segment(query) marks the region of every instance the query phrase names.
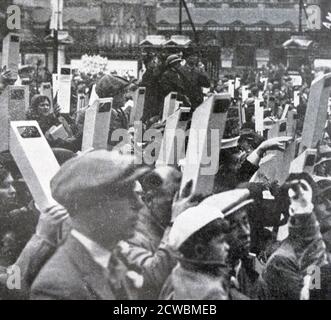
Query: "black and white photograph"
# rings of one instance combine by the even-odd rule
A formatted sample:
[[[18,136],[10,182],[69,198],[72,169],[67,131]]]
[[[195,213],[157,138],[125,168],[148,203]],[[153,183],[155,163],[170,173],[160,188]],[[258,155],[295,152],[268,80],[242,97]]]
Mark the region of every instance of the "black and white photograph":
[[[178,315],[220,316],[222,306],[216,300],[331,300],[331,0],[0,0],[0,300],[105,300],[118,302],[109,311],[110,317],[132,316],[139,318]],[[151,308],[147,301],[157,301]]]

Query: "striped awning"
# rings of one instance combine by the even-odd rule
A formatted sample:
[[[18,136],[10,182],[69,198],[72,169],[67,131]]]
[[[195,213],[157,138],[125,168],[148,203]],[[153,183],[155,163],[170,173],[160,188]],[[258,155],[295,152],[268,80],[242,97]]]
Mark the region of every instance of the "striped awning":
[[[229,30],[241,31],[239,30],[256,31],[262,30],[283,31],[293,31],[298,28],[299,14],[296,6],[285,8],[250,8],[218,7],[193,7],[189,8],[191,13],[192,19],[196,26],[197,30],[225,31]],[[179,18],[179,9],[176,7],[158,7],[156,15],[158,30],[172,30],[178,28]],[[190,25],[188,17],[184,9],[183,12],[183,22],[184,28],[190,29]]]

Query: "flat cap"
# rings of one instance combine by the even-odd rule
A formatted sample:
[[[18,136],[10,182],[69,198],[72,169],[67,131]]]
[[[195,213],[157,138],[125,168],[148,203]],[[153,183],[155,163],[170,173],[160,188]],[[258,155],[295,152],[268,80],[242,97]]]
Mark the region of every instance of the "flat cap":
[[[96,82],[96,93],[99,97],[100,98],[107,98],[112,97],[116,95],[122,90],[131,84],[130,83],[130,82],[125,79],[118,76],[110,75],[106,75],[104,76]]]
[[[103,150],[97,150],[72,159],[65,163],[51,181],[51,189],[53,198],[59,203],[68,209],[68,210],[74,206],[91,205],[97,204],[106,193],[109,197],[118,195],[119,190],[124,190],[132,183],[151,170],[147,167],[135,164],[137,159],[130,155],[123,155],[116,151],[110,152]]]

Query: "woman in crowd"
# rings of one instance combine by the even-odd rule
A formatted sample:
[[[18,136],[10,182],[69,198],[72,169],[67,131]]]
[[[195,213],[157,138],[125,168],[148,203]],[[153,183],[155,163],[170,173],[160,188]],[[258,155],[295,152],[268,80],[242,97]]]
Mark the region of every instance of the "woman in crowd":
[[[78,131],[75,125],[73,120],[69,116],[65,116],[60,114],[60,106],[56,105],[53,110],[51,107],[51,103],[48,97],[43,95],[37,95],[33,96],[30,107],[26,115],[28,120],[33,120],[37,121],[41,129],[49,143],[51,147],[58,148],[62,148],[70,150],[75,152],[79,151],[81,146],[82,136]],[[49,131],[54,126],[62,125],[67,134],[67,138],[53,138]]]
[[[60,121],[58,120],[59,112],[59,108],[52,110],[51,106],[51,102],[47,96],[41,95],[34,95],[31,101],[31,105],[26,115],[28,120],[33,120],[37,121],[44,135],[52,126],[56,126],[60,124]]]

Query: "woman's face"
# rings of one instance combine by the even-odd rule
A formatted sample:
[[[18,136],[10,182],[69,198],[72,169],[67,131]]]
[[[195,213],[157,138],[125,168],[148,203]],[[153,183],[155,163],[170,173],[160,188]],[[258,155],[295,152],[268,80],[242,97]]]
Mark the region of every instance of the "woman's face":
[[[38,113],[44,116],[48,116],[50,114],[50,110],[51,110],[49,101],[46,99],[39,103],[37,110],[38,108]]]
[[[230,248],[229,244],[226,242],[224,234],[222,234],[218,236],[213,238],[209,243],[208,247],[209,255],[208,260],[212,260],[217,261],[221,264],[226,265],[228,261],[229,250]]]
[[[16,194],[16,190],[14,187],[14,180],[11,175],[12,174],[8,174],[8,175],[0,184],[0,205],[5,206],[10,206],[14,204],[15,202]]]

